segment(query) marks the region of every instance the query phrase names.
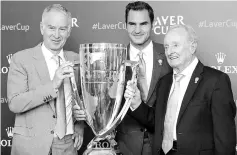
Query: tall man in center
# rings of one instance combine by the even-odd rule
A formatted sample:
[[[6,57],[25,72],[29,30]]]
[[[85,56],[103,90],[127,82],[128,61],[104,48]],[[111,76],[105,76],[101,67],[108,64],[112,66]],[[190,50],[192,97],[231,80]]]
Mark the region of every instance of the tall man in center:
[[[156,43],[151,40],[151,35],[152,27],[154,19],[154,13],[152,7],[148,4],[144,2],[140,1],[130,3],[126,6],[125,17],[128,35],[130,39],[130,42],[128,46],[128,60],[139,61],[140,65],[138,76],[138,87],[143,94],[142,98],[145,103],[150,106],[154,106],[150,103],[154,103],[155,97],[153,94],[155,94],[156,90],[155,86],[159,79],[166,74],[171,71],[171,69],[167,62],[164,52],[164,48],[162,44]],[[117,128],[116,140],[118,143],[120,151],[124,155],[152,155],[152,150],[151,148],[152,144],[152,139],[153,135],[147,131],[145,127],[134,119],[132,116],[126,115],[124,119],[121,123]],[[126,72],[126,80],[130,80],[132,75],[131,67],[127,67]]]

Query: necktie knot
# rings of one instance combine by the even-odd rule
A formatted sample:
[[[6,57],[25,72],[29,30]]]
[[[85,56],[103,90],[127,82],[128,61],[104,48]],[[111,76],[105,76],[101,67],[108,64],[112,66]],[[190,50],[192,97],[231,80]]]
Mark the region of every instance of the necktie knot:
[[[61,63],[61,57],[58,55],[53,55],[52,58],[56,63],[59,67]]]
[[[141,50],[138,54],[138,56],[141,62],[142,59],[144,59],[143,56],[144,54]]]
[[[174,78],[176,82],[180,82],[180,80],[185,76],[182,74],[174,74]]]

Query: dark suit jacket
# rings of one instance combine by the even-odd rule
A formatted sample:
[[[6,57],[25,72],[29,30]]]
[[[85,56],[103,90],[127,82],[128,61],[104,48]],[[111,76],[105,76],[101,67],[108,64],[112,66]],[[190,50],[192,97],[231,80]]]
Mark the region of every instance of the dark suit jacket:
[[[146,130],[144,126],[136,120],[128,115],[126,115],[122,122],[120,124],[117,128],[116,140],[120,146],[120,149],[124,155],[128,155],[131,154],[136,155],[140,155],[142,151],[143,141],[144,131]],[[165,56],[164,49],[163,45],[153,42],[153,69],[151,82],[148,94],[147,101],[146,101],[148,105],[152,105],[153,102],[154,104],[155,98],[152,94],[156,92],[155,86],[159,79],[163,76],[169,72],[171,72],[171,68],[168,64]],[[127,67],[126,70],[126,81],[130,80],[132,75],[132,72],[131,67]],[[128,45],[128,60],[130,60],[130,56],[129,52],[130,47]],[[151,139],[152,135],[149,135],[151,142],[152,140]],[[125,100],[121,101],[125,103]]]
[[[41,43],[35,47],[18,52],[14,54],[10,65],[10,70],[8,76],[7,90],[9,102],[9,106],[10,110],[16,114],[15,125],[13,131],[14,135],[13,137],[12,148],[11,155],[48,155],[53,139],[54,129],[56,124],[55,111],[55,107],[49,102],[57,97],[56,91],[54,91],[52,82],[50,78],[46,62],[41,49]],[[68,51],[64,51],[64,56],[67,61],[78,61],[79,57],[76,53]],[[76,81],[78,81],[78,67],[75,71]],[[74,128],[75,130],[80,128],[79,124],[75,124]]]
[[[234,102],[233,97],[230,80],[227,74],[209,67],[204,66],[200,61],[194,71],[191,78],[182,102],[181,108],[179,114],[176,128],[177,132],[177,141],[178,151],[180,154],[193,155],[235,155],[236,138],[235,121],[234,119],[236,114],[236,106]],[[164,121],[168,97],[172,83],[172,72],[163,77],[159,82],[157,86],[156,103],[155,108],[151,108],[142,103],[131,115],[154,132],[155,131],[153,154],[157,155],[161,148],[162,144],[164,125]]]

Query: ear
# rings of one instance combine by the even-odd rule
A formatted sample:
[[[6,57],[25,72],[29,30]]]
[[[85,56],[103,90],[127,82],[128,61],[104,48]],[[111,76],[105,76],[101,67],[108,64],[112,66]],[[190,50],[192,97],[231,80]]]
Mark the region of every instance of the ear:
[[[193,42],[192,44],[191,42],[190,49],[191,53],[194,54],[196,50],[197,46],[197,42]]]
[[[40,29],[42,36],[43,34],[44,30],[43,32],[44,26],[42,22],[40,22]]]
[[[71,32],[72,26],[68,26],[68,36],[66,37],[69,37]]]
[[[154,24],[154,20],[151,24],[151,29],[153,29]]]

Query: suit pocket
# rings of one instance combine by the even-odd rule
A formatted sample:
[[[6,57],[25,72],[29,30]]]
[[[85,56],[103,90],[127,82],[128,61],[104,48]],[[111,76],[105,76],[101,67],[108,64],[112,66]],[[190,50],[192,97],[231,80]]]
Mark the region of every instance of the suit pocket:
[[[13,133],[16,134],[17,134],[27,137],[31,137],[32,136],[31,131],[31,129],[25,127],[15,126],[13,129]]]
[[[197,99],[193,99],[193,101],[192,99],[189,105],[190,106],[201,106],[209,104],[208,103],[208,101],[206,100]]]
[[[214,150],[204,150],[199,152],[201,153],[198,155],[214,155]]]

